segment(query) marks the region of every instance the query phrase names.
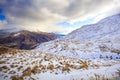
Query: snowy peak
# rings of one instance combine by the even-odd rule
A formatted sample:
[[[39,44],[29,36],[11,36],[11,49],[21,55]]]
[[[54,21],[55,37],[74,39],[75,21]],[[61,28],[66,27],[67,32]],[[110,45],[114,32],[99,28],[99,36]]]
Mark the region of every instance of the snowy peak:
[[[83,40],[93,40],[100,39],[106,36],[106,35],[110,35],[111,33],[111,35],[116,33],[116,34],[120,33],[120,14],[116,14],[118,15],[114,15],[106,18],[102,20],[95,24],[88,25],[84,26],[83,27],[76,30],[70,33],[67,37],[68,38],[76,39]],[[77,35],[79,36],[76,36]]]
[[[118,22],[119,20],[120,22],[120,12],[119,14],[113,15],[103,19],[98,22],[98,23],[111,22],[112,21],[114,23]]]

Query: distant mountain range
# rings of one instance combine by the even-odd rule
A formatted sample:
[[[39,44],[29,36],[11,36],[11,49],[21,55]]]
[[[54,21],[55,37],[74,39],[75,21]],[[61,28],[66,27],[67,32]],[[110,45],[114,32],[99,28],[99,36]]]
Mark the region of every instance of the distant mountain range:
[[[1,30],[0,33],[0,45],[11,48],[22,49],[26,49],[27,50],[35,48],[37,45],[42,43],[45,42],[56,39],[58,36],[56,34],[52,33],[38,32],[32,32],[24,30],[15,32],[11,32],[3,30]]]

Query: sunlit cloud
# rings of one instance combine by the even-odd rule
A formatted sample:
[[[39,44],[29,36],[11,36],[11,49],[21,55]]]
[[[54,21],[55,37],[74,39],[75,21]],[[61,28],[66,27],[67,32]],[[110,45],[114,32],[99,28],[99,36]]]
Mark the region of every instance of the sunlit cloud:
[[[119,13],[120,11],[120,0],[1,0],[0,3],[0,9],[2,10],[2,14],[6,17],[5,22],[0,21],[0,29],[14,28],[19,29],[24,29],[32,31],[38,31],[49,32],[62,33],[66,34],[77,28],[81,27],[82,25],[86,25],[88,24],[97,22],[102,19],[108,16]],[[67,21],[68,25],[64,24],[65,21],[66,23]],[[89,20],[92,19],[91,21]],[[61,25],[58,25],[59,24]]]

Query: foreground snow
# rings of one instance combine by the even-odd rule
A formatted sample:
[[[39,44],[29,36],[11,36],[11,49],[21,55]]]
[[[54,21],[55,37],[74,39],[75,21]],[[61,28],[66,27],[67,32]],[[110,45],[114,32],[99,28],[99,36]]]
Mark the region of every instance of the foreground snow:
[[[45,53],[32,51],[24,51],[20,53],[10,54],[4,54],[0,55],[0,80],[8,80],[12,79],[14,80],[14,78],[19,79],[30,80],[28,79],[41,80],[90,80],[90,79],[92,80],[97,78],[102,80],[103,78],[106,79],[110,79],[114,78],[114,80],[116,80],[120,75],[120,61],[118,60],[106,60],[98,59],[100,60],[94,59],[80,59],[67,57],[63,56],[59,56]],[[26,72],[25,74],[26,69],[29,69],[27,68],[31,68],[30,72]],[[50,68],[50,65],[52,65],[54,66]],[[66,67],[66,69],[63,68]]]

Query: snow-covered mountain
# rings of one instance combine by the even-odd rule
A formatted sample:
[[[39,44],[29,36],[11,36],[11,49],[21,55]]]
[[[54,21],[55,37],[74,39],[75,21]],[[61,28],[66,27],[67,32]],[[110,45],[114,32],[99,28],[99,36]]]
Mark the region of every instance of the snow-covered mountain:
[[[102,54],[102,58],[110,58],[112,55],[112,58],[116,59],[120,58],[120,26],[120,14],[118,14],[106,18],[102,20],[95,24],[87,25],[72,32],[63,38],[62,38],[52,41],[45,43],[37,47],[37,50],[41,50],[46,53],[46,52],[49,53],[54,54],[61,55],[78,58],[83,58],[88,59],[95,58],[100,59]],[[115,54],[116,53],[118,54]]]
[[[43,43],[33,50],[18,50],[5,47],[1,46],[0,49],[0,80],[120,80],[120,29],[120,15],[115,15],[113,16],[112,16],[102,20],[96,24],[84,26],[78,30],[74,31],[66,36],[49,42]],[[21,34],[19,34],[14,35],[17,36]]]
[[[120,34],[120,14],[116,14],[118,15],[114,15],[106,18],[102,20],[95,24],[87,25],[83,26],[83,27],[76,30],[71,33],[66,37],[68,38],[82,40],[91,40],[100,39],[105,37],[109,35],[110,38],[112,34],[116,35],[119,34],[119,36],[120,36],[119,32]]]

